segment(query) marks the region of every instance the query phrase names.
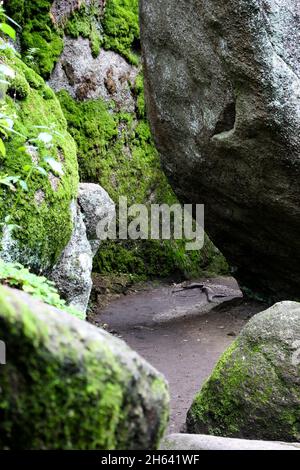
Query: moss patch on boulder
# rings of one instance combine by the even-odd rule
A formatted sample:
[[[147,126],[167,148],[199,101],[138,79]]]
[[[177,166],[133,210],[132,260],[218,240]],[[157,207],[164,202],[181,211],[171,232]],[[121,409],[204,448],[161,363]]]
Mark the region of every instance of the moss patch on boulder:
[[[237,339],[221,358],[211,376],[196,397],[187,417],[187,425],[189,433],[209,434],[228,437],[233,437],[291,442],[300,440],[300,399],[299,382],[300,372],[299,349],[300,327],[300,304],[293,302],[282,302],[255,316],[248,324]]]
[[[20,226],[8,238],[2,237],[2,255],[9,260],[19,261],[37,271],[45,271],[55,263],[70,238],[72,227],[70,204],[77,194],[78,178],[78,168],[75,143],[67,130],[67,124],[58,101],[54,93],[34,71],[30,69],[18,58],[10,52],[1,52],[1,60],[7,64],[16,72],[16,76],[9,86],[9,95],[6,96],[5,113],[14,117],[14,133],[10,133],[5,143],[6,155],[1,157],[1,173],[13,176],[18,176],[27,183],[28,191],[18,188],[15,192],[2,185],[0,187],[0,222],[3,224],[7,216],[11,217],[10,223]],[[59,162],[63,170],[63,174],[57,174],[47,164],[45,159],[50,157]],[[52,135],[53,139],[50,146],[36,139],[41,132],[46,132]],[[45,174],[29,169],[34,165],[44,169]]]
[[[139,40],[140,38],[138,13],[139,9],[139,0],[108,0],[107,3],[102,23],[103,29],[103,45],[105,49],[113,50],[123,56],[131,63],[138,66],[139,60],[139,55],[140,45]]]
[[[6,5],[7,12],[17,21],[22,28],[20,36],[22,52],[23,57],[25,61],[44,77],[48,78],[53,68],[63,49],[63,31],[59,26],[54,24],[50,14],[52,0],[9,0]]]
[[[168,392],[164,378],[120,340],[99,329],[33,299],[27,294],[0,286],[0,335],[6,346],[7,364],[0,369],[1,383],[0,410],[0,449],[113,450],[156,449],[166,427],[168,416]]]
[[[104,12],[100,1],[78,2],[78,6],[69,11],[68,16],[64,17],[63,21],[57,22],[51,11],[53,0],[6,0],[5,6],[9,15],[23,27],[20,34],[21,46],[23,59],[41,75],[45,78],[49,77],[63,49],[63,38],[64,34],[74,38],[81,36],[90,39],[92,52],[95,57],[99,54],[101,47],[118,52],[131,63],[136,65],[140,62],[138,57],[139,43],[138,0],[107,0]]]

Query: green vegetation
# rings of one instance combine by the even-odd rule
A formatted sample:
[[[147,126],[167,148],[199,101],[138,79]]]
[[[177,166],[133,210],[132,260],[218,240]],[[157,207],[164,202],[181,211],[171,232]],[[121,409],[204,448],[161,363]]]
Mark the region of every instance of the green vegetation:
[[[101,22],[102,28],[99,22],[102,13],[97,2],[93,2],[89,5],[82,4],[79,8],[72,13],[66,24],[55,24],[50,12],[53,0],[9,0],[6,6],[8,13],[22,26],[21,37],[22,54],[24,61],[43,77],[48,79],[63,49],[63,34],[76,38],[80,36],[90,39],[92,52],[95,58],[99,53],[101,47],[118,52],[130,62],[137,65],[139,61],[138,56],[133,48],[139,49],[138,0],[108,0],[105,9],[104,15]]]
[[[282,370],[275,366],[278,356],[272,359],[272,346],[265,344],[258,340],[258,344],[246,341],[241,337],[232,344],[222,356],[210,377],[196,396],[187,416],[188,431],[194,433],[200,433],[230,437],[238,437],[254,439],[279,440],[295,441],[299,440],[299,391],[297,385],[287,379],[289,372],[286,371],[285,361],[290,361],[290,350],[286,354],[286,358],[281,358],[283,366]],[[275,346],[276,355],[278,351]]]
[[[36,71],[45,78],[48,78],[63,49],[63,31],[56,25],[54,25],[50,15],[50,9],[52,4],[52,0],[9,0],[7,3],[7,13],[11,16],[22,26],[21,39],[21,44],[23,55],[23,59]],[[26,58],[26,55],[32,56],[31,51],[34,51],[34,62],[31,57]]]
[[[77,194],[78,172],[75,143],[67,131],[67,125],[58,101],[54,94],[33,70],[29,69],[10,49],[1,51],[0,61],[14,71],[15,76],[10,82],[4,104],[5,114],[13,117],[12,123],[13,129],[5,136],[5,151],[1,157],[0,212],[0,220],[3,230],[2,249],[8,252],[12,258],[18,258],[21,254],[24,263],[36,271],[45,271],[55,263],[69,239],[72,229],[70,202]]]
[[[19,263],[6,263],[0,259],[0,283],[14,288],[19,289],[30,294],[34,297],[49,305],[53,306],[61,310],[63,310],[83,320],[84,320],[84,315],[72,307],[68,307],[63,299],[61,299],[57,291],[53,282],[42,276],[38,276],[32,273]]]
[[[101,15],[101,11],[99,7],[96,2],[94,3],[92,2],[90,6],[82,5],[79,9],[74,11],[67,23],[64,29],[65,34],[73,38],[78,38],[79,36],[90,39],[90,43],[93,56],[96,57],[99,55],[102,41],[100,32],[99,27],[99,23]]]
[[[139,22],[138,18],[139,0],[108,0],[102,23],[104,35],[103,36],[103,45],[105,49],[117,52],[126,58],[130,62],[135,65],[138,65],[139,61],[139,57],[137,53],[140,47],[139,42],[140,35],[139,30]]]

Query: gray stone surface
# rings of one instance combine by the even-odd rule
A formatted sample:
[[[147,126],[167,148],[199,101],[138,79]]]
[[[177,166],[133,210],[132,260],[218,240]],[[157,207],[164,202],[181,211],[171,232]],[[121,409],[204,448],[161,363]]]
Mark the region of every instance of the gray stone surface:
[[[73,232],[70,240],[63,252],[58,262],[54,267],[51,273],[51,279],[55,282],[56,286],[60,293],[66,300],[69,305],[82,312],[86,311],[92,287],[92,279],[91,279],[93,255],[91,246],[87,238],[86,229],[85,225],[83,221],[83,216],[76,204],[72,203],[73,225]]]
[[[187,430],[192,433],[209,434],[221,436],[293,442],[300,440],[300,303],[292,302],[280,302],[265,311],[254,316],[242,331],[237,339],[224,354],[219,361],[211,376],[195,399],[187,415]]]
[[[1,382],[0,421],[0,449],[79,449],[83,450],[116,449],[155,449],[165,429],[168,413],[168,391],[164,378],[150,365],[122,341],[104,331],[63,312],[34,299],[26,293],[0,286],[0,333],[7,350],[7,364],[0,368]]]
[[[91,276],[93,259],[99,247],[101,242],[97,235],[97,224],[105,217],[108,222],[112,220],[115,214],[115,205],[105,190],[97,184],[81,183],[79,187],[78,200],[78,204],[73,203],[71,208],[73,216],[73,232],[70,240],[63,252],[58,262],[51,272],[51,277],[63,297],[67,300],[68,304],[82,312],[86,311],[92,287],[92,281]]]
[[[104,189],[99,185],[91,183],[81,183],[79,186],[78,203],[83,216],[84,223],[86,227],[87,237],[92,249],[93,255],[95,255],[99,247],[100,243],[97,232],[97,227],[99,222],[104,219],[109,223],[112,221],[115,215],[115,204]]]
[[[135,112],[135,100],[130,88],[130,83],[134,83],[138,72],[138,68],[131,66],[123,57],[112,51],[101,50],[98,58],[93,58],[91,51],[89,39],[80,38],[75,39],[64,37],[64,50],[51,76],[49,84],[55,91],[59,91],[63,89],[68,91],[72,97],[81,100],[94,99],[101,98],[106,101],[113,100],[116,104],[117,108],[130,112]]]
[[[145,88],[150,120],[163,165],[175,191],[183,202],[204,203],[206,207],[206,229],[210,237],[237,270],[236,274],[242,285],[270,294],[279,300],[299,296],[300,274],[300,118],[300,5],[298,0],[234,0],[226,2],[219,0],[200,2],[196,0],[141,0],[141,36],[145,70]]]
[[[243,450],[300,450],[300,444],[278,442],[264,441],[247,440],[227,438],[203,435],[181,434],[173,434],[164,438],[160,445],[160,450],[207,450],[220,451]]]

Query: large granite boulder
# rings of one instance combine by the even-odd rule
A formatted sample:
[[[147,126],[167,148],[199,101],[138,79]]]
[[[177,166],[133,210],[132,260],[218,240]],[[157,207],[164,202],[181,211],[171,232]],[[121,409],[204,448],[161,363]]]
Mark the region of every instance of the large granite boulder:
[[[257,314],[247,325],[237,339],[221,358],[211,376],[195,399],[188,413],[187,420],[187,430],[191,433],[210,434],[220,436],[292,442],[300,441],[300,303],[292,302],[282,302],[261,313]]]
[[[244,285],[267,292],[281,300],[290,296],[299,297],[300,275],[300,101],[300,21],[299,0],[219,0],[200,2],[196,0],[141,0],[141,35],[144,58],[147,103],[154,136],[161,155],[164,168],[177,194],[183,202],[206,204],[206,230],[237,271],[237,276]]]
[[[120,340],[101,330],[66,313],[37,301],[25,293],[0,286],[0,337],[6,346],[6,365],[0,366],[0,449],[79,449],[83,450],[116,449],[155,449],[165,429],[168,415],[168,396],[167,387],[163,377]]]

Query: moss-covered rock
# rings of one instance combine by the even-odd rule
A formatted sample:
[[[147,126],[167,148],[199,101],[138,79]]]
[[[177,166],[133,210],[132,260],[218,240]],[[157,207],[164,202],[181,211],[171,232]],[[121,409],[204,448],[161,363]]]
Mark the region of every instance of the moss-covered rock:
[[[7,365],[0,367],[1,394],[0,399],[0,449],[94,449],[153,449],[157,447],[166,425],[168,416],[168,393],[164,378],[121,341],[105,332],[58,310],[45,305],[33,299],[27,294],[0,286],[0,337],[6,344]]]
[[[105,10],[102,23],[103,29],[103,44],[104,48],[115,51],[122,55],[130,62],[135,65],[139,65],[139,57],[140,45],[139,41],[140,37],[138,12],[139,8],[139,0],[108,0]]]
[[[57,5],[58,1],[50,0],[5,0],[5,6],[8,12],[22,27],[20,38],[23,59],[45,78],[49,77],[63,50],[63,34],[74,38],[83,37],[89,39],[94,58],[98,55],[101,47],[118,52],[130,62],[136,65],[140,62],[137,54],[139,45],[138,0],[98,0],[74,2],[68,2],[64,5]]]
[[[81,181],[100,184],[117,204],[119,196],[126,196],[130,205],[134,203],[160,203],[174,204],[177,200],[161,169],[159,157],[152,140],[145,109],[143,78],[141,67],[139,37],[138,0],[116,0],[80,2],[63,2],[58,10],[58,2],[46,0],[32,1],[14,0],[8,6],[10,14],[24,25],[27,35],[22,33],[21,45],[23,58],[47,78],[52,71],[49,83],[58,94],[70,131],[77,144]],[[185,242],[173,240],[169,241],[105,242],[95,259],[94,268],[97,272],[110,273],[115,272],[132,274],[139,277],[171,276],[177,274],[190,277],[205,274],[228,273],[228,265],[222,256],[209,240],[201,252],[185,252]],[[63,39],[64,49],[62,55],[57,54],[57,50],[53,49],[53,55],[46,54],[45,61],[42,53],[36,50],[31,58],[27,51],[32,37],[37,34],[42,37],[50,34]],[[22,3],[22,15],[17,16],[21,9],[18,3]]]
[[[23,54],[23,58],[38,72],[45,77],[49,76],[57,60],[63,49],[63,32],[61,28],[53,22],[50,11],[53,0],[10,0],[4,3],[8,12],[22,28],[20,36],[21,46]]]
[[[212,374],[195,399],[193,404],[188,413],[187,422],[188,431],[192,433],[209,434],[230,437],[239,437],[253,439],[279,440],[291,442],[300,440],[300,316],[300,304],[293,302],[282,302],[255,316],[244,329],[239,337],[225,353],[220,360]]]
[[[13,232],[2,230],[2,251],[1,256],[8,260],[18,261],[30,266],[37,271],[45,271],[55,263],[69,239],[72,231],[70,204],[77,194],[78,178],[78,168],[75,142],[67,131],[67,125],[58,100],[53,92],[36,73],[25,65],[16,55],[9,51],[2,51],[0,60],[10,66],[17,74],[10,84],[5,103],[5,115],[12,116],[14,123],[14,132],[10,132],[5,142],[6,154],[1,156],[1,175],[17,176],[26,183],[25,188],[18,185],[14,191],[5,186],[0,185],[0,223],[5,225],[6,216],[10,217],[9,224],[17,226]],[[46,163],[46,158],[52,158],[60,164],[62,171],[58,173]],[[53,136],[50,144],[37,137],[42,133]]]

